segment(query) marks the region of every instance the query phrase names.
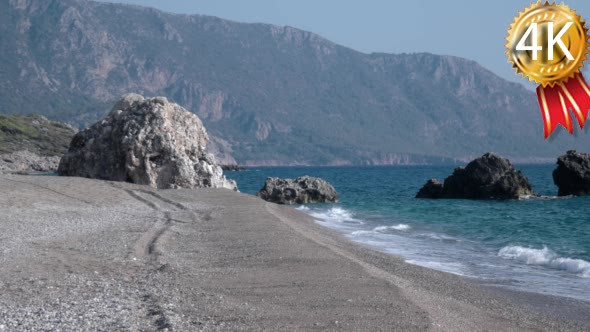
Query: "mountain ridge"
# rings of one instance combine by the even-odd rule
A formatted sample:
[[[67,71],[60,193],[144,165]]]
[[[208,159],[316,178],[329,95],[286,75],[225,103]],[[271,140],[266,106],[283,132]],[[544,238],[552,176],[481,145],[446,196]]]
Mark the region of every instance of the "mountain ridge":
[[[516,161],[548,161],[570,148],[583,148],[583,142],[560,131],[548,141],[542,139],[542,124],[534,94],[522,85],[504,80],[474,61],[452,56],[441,56],[428,53],[405,54],[365,53],[336,44],[316,34],[294,28],[258,23],[239,23],[211,16],[167,13],[147,7],[78,0],[51,0],[40,3],[33,0],[9,0],[0,6],[0,53],[3,59],[0,69],[0,113],[40,113],[53,119],[84,126],[99,119],[119,96],[128,92],[165,96],[197,114],[205,124],[219,153],[244,165],[354,165],[431,163],[463,161],[488,151],[495,151]]]

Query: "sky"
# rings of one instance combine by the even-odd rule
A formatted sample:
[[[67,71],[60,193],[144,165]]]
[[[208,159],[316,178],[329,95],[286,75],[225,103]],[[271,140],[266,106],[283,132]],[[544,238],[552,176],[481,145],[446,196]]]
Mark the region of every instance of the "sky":
[[[458,56],[474,60],[505,79],[526,84],[533,88],[532,84],[518,76],[507,61],[504,47],[507,28],[519,11],[529,5],[532,1],[510,0],[476,1],[472,0],[450,0],[444,1],[422,0],[266,0],[111,0],[107,2],[120,2],[152,7],[173,13],[210,15],[241,22],[268,23],[278,25],[287,25],[316,33],[336,43],[367,53],[375,52],[400,53],[428,52],[438,54]],[[576,10],[585,19],[590,17],[590,0],[568,0],[567,5]]]

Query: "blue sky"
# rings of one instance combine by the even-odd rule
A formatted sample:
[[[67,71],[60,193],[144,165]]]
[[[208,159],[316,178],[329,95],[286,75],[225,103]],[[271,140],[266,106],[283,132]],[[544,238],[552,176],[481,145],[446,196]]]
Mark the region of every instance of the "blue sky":
[[[418,52],[426,52],[459,56],[475,60],[492,71],[509,80],[526,83],[524,79],[517,76],[507,62],[504,53],[504,40],[508,26],[518,11],[524,9],[531,1],[510,0],[494,1],[454,0],[443,1],[411,0],[402,1],[384,0],[290,0],[110,0],[107,2],[120,2],[153,7],[175,13],[211,15],[242,22],[257,22],[291,26],[316,33],[339,44],[364,52],[385,52],[389,53]],[[570,0],[566,3],[585,19],[590,17],[590,0]]]

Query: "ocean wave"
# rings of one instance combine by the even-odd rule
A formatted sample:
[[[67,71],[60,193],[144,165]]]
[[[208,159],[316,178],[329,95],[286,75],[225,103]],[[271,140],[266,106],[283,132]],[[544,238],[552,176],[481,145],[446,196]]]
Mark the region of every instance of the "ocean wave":
[[[410,230],[411,228],[409,225],[405,224],[397,224],[399,225],[385,226],[379,226],[373,229],[373,231],[378,232],[385,232],[389,230],[404,231]]]
[[[523,195],[518,197],[518,199],[522,201],[537,200],[561,200],[568,199],[573,197],[572,195],[564,196],[546,196],[542,195],[538,196],[534,195]]]
[[[386,233],[391,230],[400,231],[407,231],[411,229],[412,228],[408,225],[404,224],[397,224],[399,225],[383,226],[378,226],[371,230],[360,230],[354,231],[350,233],[352,236],[369,235],[373,235]]]
[[[552,269],[565,271],[577,274],[585,278],[590,278],[590,262],[580,259],[574,259],[565,257],[561,257],[547,247],[540,249],[529,248],[518,246],[506,246],[499,251],[498,255],[503,258],[512,259],[516,261],[522,262],[528,265],[533,265],[544,266]]]
[[[351,223],[360,224],[364,223],[361,220],[354,218],[354,214],[350,211],[340,207],[332,207],[332,208],[325,210],[306,211],[314,218],[324,221],[343,223]]]
[[[376,232],[368,230],[357,230],[359,231],[354,231],[350,233],[350,235],[355,236],[369,235],[376,234]]]
[[[455,243],[458,242],[463,242],[461,239],[451,236],[443,234],[437,233],[423,233],[418,235],[419,238],[425,238],[438,241],[445,242]]]

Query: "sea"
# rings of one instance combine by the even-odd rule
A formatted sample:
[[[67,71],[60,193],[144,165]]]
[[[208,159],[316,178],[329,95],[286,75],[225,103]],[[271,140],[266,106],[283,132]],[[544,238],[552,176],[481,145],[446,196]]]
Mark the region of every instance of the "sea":
[[[527,176],[536,192],[542,196],[509,201],[493,201],[446,199],[440,200],[416,199],[415,194],[428,179],[435,178],[442,180],[453,172],[454,166],[333,167],[253,167],[241,172],[225,172],[227,177],[236,180],[241,193],[257,194],[267,177],[292,178],[305,175],[320,177],[330,182],[340,194],[340,202],[336,204],[320,204],[298,205],[293,207],[314,217],[319,224],[342,233],[354,242],[390,254],[402,257],[408,263],[472,278],[483,284],[517,290],[568,297],[590,302],[590,197],[557,197],[557,187],[553,184],[552,175],[555,165],[515,165]]]

